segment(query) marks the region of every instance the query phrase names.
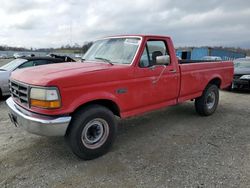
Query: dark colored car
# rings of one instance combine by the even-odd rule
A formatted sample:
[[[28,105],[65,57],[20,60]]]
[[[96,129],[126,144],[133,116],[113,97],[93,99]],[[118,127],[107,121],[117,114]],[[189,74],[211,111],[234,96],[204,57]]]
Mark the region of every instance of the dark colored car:
[[[232,85],[232,89],[250,89],[250,58],[242,58],[244,59],[239,59],[234,61],[234,77]]]
[[[55,56],[51,57],[47,56],[43,57],[36,57],[32,56],[34,57],[26,57],[18,58],[12,61],[1,67],[0,68],[0,97],[2,96],[6,96],[10,94],[9,91],[8,81],[10,76],[12,72],[18,69],[26,68],[28,67],[44,65],[56,63],[70,62],[74,62],[75,60],[67,56]]]

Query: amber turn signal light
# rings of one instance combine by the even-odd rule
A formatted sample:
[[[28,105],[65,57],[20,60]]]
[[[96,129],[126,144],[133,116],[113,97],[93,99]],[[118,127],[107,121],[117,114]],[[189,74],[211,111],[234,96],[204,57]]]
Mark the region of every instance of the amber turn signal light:
[[[61,104],[59,100],[52,101],[48,101],[33,99],[32,98],[30,102],[31,106],[42,108],[46,108],[49,109],[53,108],[57,108],[61,107]]]

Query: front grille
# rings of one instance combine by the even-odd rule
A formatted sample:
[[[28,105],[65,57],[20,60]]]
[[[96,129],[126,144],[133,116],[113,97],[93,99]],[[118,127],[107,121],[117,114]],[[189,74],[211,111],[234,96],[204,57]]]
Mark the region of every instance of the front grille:
[[[11,95],[15,101],[16,101],[20,103],[25,106],[28,106],[29,102],[28,98],[29,92],[29,87],[27,85],[14,81],[11,80],[9,83],[10,91]]]

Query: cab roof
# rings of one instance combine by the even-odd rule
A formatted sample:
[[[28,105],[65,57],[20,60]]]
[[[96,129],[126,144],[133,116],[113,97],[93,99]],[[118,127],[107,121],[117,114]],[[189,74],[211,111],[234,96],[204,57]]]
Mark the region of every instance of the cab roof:
[[[115,35],[104,37],[102,38],[117,37],[144,37],[142,38],[146,37],[150,37],[161,38],[171,38],[168,36],[164,35],[160,35],[146,34],[127,34],[125,35]]]

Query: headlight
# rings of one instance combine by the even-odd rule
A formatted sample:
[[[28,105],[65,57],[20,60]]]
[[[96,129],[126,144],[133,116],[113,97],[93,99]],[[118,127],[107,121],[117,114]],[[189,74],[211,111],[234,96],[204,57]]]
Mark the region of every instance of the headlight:
[[[244,75],[239,78],[241,79],[250,79],[250,75]]]
[[[52,108],[57,108],[61,107],[61,102],[59,92],[57,88],[53,87],[49,87],[47,88],[31,88],[30,93],[30,105],[36,107],[51,109]]]

